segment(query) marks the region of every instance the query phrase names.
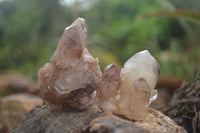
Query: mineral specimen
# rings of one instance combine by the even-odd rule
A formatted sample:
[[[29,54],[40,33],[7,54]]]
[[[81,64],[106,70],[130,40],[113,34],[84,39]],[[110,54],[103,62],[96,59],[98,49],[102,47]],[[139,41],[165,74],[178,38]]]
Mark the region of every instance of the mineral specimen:
[[[46,104],[53,108],[57,108],[69,106],[76,109],[84,109],[91,105],[95,103],[94,96],[95,91],[99,85],[101,78],[101,72],[98,63],[98,59],[93,57],[88,51],[85,44],[86,40],[86,34],[85,21],[83,18],[79,18],[73,22],[70,26],[66,28],[59,42],[56,50],[54,54],[51,59],[51,63],[46,63],[39,71],[38,76],[40,88],[40,96],[44,102]]]
[[[113,64],[110,65],[106,67],[105,68],[103,72],[102,79],[100,86],[101,89],[98,92],[98,96],[101,100],[102,101],[107,100],[111,97],[109,96],[115,95],[117,94],[117,90],[119,86],[120,80],[120,69],[117,65]]]
[[[66,28],[60,40],[56,50],[52,58],[50,63],[46,63],[39,71],[38,75],[40,87],[40,96],[46,104],[53,108],[58,107],[64,107],[69,106],[73,108],[82,110],[94,104],[95,102],[96,90],[98,90],[97,95],[99,99],[99,106],[106,112],[111,112],[117,114],[123,115],[131,119],[140,120],[144,119],[148,109],[148,105],[156,98],[158,91],[154,90],[159,74],[159,66],[157,62],[150,54],[147,50],[137,53],[126,62],[123,69],[121,70],[114,64],[107,66],[104,70],[102,76],[98,63],[98,59],[93,57],[86,48],[86,36],[85,19],[79,18],[73,22],[72,25]]]
[[[102,80],[99,91],[98,90],[99,106],[106,112],[111,112],[117,114],[123,115],[131,119],[137,120],[141,120],[145,117],[147,112],[148,106],[152,100],[155,100],[157,92],[154,88],[158,79],[159,74],[160,70],[159,66],[157,62],[150,54],[147,50],[138,53],[133,56],[125,63],[124,67],[120,72],[119,68],[115,65],[111,65],[105,68],[103,73]]]

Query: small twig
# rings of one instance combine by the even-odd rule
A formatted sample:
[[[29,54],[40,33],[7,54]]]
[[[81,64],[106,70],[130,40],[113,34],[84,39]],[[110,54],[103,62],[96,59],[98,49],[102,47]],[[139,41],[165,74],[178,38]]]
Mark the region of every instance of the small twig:
[[[193,133],[198,133],[196,131],[196,127],[197,117],[197,113],[195,105],[193,108],[194,109],[195,115],[192,121],[192,125]]]

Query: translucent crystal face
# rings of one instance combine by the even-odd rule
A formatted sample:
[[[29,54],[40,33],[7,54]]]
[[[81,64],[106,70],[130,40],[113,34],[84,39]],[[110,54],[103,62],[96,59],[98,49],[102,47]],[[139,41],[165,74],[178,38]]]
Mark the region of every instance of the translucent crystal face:
[[[81,62],[77,66],[66,69],[61,70],[58,78],[55,83],[54,88],[61,94],[68,93],[76,89],[83,88],[87,88],[85,87],[89,84],[93,84],[94,86],[98,86],[95,83],[100,81],[101,73],[100,74],[100,69],[98,64],[98,60],[91,56],[87,49],[84,49],[80,59]],[[96,73],[97,72],[99,73]]]
[[[73,22],[72,25],[66,28],[62,36],[59,41],[57,48],[52,57],[51,62],[63,68],[75,67],[76,65],[80,63],[80,58],[83,51],[86,46],[85,41],[86,43],[86,31],[87,33],[85,26],[85,20],[81,18],[79,18]]]
[[[125,63],[124,67],[121,71],[121,75],[122,83],[125,82],[126,86],[129,88],[131,88],[132,82],[139,78],[139,77],[143,77],[147,82],[151,90],[153,90],[155,87],[160,71],[159,65],[158,64],[156,60],[150,55],[149,51],[145,50],[138,53],[137,53],[133,56]]]
[[[109,99],[111,95],[115,95],[117,94],[117,90],[119,86],[120,80],[120,68],[119,68],[114,64],[112,64],[106,67],[105,68],[103,72],[102,79],[100,86],[101,90],[100,91],[102,92],[98,93],[100,98],[103,100],[105,100]]]
[[[109,77],[109,76],[105,77],[104,75],[109,75],[109,73],[112,73],[113,69],[108,69],[104,70],[102,78],[102,82],[100,88],[99,94],[99,98],[100,100],[99,105],[104,111],[108,112],[112,112],[117,114],[121,114],[131,119],[140,120],[144,119],[145,116],[147,112],[147,107],[149,103],[156,99],[157,93],[154,89],[155,86],[159,76],[160,70],[159,66],[157,62],[146,49],[144,51],[137,53],[133,56],[125,63],[124,67],[121,71],[121,73],[116,73]],[[115,76],[116,78],[119,74],[120,76],[119,81],[118,79],[119,84],[114,84],[108,86],[111,80],[112,82]],[[114,92],[110,93],[110,89],[115,90],[115,94]],[[101,97],[106,97],[106,99],[102,99]],[[116,65],[115,68],[117,67]]]

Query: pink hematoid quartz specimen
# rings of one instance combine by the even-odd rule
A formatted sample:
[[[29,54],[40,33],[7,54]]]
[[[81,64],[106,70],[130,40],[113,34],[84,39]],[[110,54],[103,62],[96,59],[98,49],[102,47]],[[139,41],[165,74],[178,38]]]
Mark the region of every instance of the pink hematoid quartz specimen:
[[[124,67],[121,71],[115,64],[111,64],[104,69],[102,76],[102,80],[100,86],[100,88],[97,93],[99,100],[99,106],[106,112],[111,112],[111,113],[123,115],[130,119],[139,120],[143,120],[146,115],[148,110],[148,106],[152,101],[156,99],[157,95],[157,90],[154,90],[160,71],[159,63],[155,60],[147,50],[137,53],[133,56],[125,63]]]
[[[68,27],[65,30],[58,44],[57,48],[52,57],[50,63],[46,63],[39,71],[38,76],[40,88],[40,96],[45,103],[46,104],[53,108],[57,108],[69,106],[73,108],[82,110],[92,105],[96,102],[94,98],[95,94],[95,91],[98,87],[100,83],[101,77],[102,75],[98,63],[98,59],[91,56],[86,47],[86,35],[85,20],[82,18],[78,18]]]

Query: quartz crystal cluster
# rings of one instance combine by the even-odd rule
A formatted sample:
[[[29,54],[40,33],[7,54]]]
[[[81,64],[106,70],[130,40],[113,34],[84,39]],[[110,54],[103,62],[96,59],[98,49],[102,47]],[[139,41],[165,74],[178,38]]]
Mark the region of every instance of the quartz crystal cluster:
[[[141,120],[145,118],[148,110],[148,105],[157,97],[157,91],[154,90],[160,71],[158,63],[147,50],[137,53],[133,56],[125,63],[124,68],[120,69],[117,65],[111,64],[104,69],[103,74],[101,73],[97,58],[92,57],[86,47],[86,36],[85,19],[79,18],[66,28],[51,59],[50,63],[46,63],[39,71],[38,75],[40,88],[40,96],[45,103],[51,107],[64,107],[69,106],[76,109],[82,110],[96,103],[95,97],[97,89],[98,105],[103,111],[125,116],[130,119]]]
[[[94,98],[95,98],[95,92],[100,83],[101,77],[101,72],[98,63],[98,59],[91,56],[86,47],[86,34],[85,21],[83,18],[79,18],[73,22],[70,26],[66,28],[58,44],[57,48],[52,57],[50,63],[46,63],[39,71],[38,76],[40,88],[40,96],[46,104],[54,108],[69,106],[76,109],[84,109],[92,105],[96,102]]]
[[[99,91],[98,90],[99,106],[106,112],[111,112],[117,114],[123,115],[131,119],[137,120],[141,120],[145,117],[147,112],[148,106],[157,96],[157,92],[154,88],[158,79],[159,74],[160,70],[159,66],[157,62],[146,49],[144,51],[137,53],[133,56],[125,63],[124,67],[121,71],[115,64],[111,64],[104,69],[102,76],[102,80]]]

